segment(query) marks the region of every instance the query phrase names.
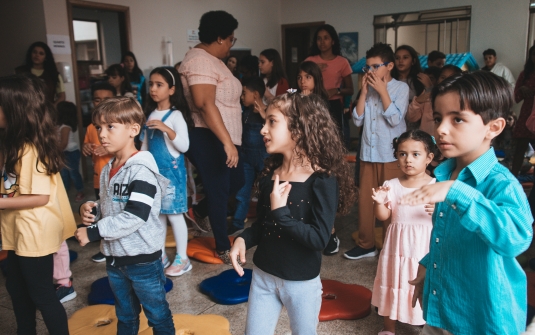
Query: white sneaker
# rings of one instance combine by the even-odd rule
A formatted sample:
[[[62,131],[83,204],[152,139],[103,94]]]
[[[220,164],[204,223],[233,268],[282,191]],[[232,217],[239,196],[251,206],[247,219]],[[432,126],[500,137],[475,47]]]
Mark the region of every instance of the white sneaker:
[[[177,254],[174,261],[172,265],[165,270],[165,274],[169,276],[180,276],[185,273],[191,270],[192,268],[191,262],[190,262],[189,258],[182,260],[180,256]]]

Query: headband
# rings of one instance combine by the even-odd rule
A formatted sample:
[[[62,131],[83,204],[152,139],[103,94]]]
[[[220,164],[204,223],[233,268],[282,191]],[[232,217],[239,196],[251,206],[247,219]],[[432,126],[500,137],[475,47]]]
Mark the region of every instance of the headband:
[[[174,75],[172,73],[169,69],[165,68],[164,69],[171,75],[173,82],[173,86],[176,86],[175,81]]]

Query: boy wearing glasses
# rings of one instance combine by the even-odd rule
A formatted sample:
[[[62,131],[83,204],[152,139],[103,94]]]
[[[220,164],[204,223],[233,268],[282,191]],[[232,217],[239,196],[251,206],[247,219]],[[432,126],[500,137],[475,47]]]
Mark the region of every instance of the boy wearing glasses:
[[[378,43],[366,52],[366,65],[363,69],[364,74],[360,96],[352,114],[354,122],[357,127],[363,126],[361,141],[360,160],[359,230],[359,239],[356,247],[344,253],[344,257],[351,259],[357,259],[376,256],[378,252],[376,248],[374,235],[375,219],[373,208],[372,189],[383,185],[384,181],[399,177],[402,175],[394,157],[392,147],[392,141],[406,131],[405,116],[407,111],[409,96],[409,88],[407,84],[396,80],[391,77],[391,71],[394,66],[394,53],[389,44]],[[384,233],[391,221],[387,219],[384,223]]]

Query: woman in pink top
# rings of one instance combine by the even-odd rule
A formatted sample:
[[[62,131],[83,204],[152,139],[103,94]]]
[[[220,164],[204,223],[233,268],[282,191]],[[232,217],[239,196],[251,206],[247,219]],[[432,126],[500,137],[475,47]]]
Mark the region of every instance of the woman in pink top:
[[[351,77],[352,71],[347,59],[341,56],[340,43],[338,35],[333,26],[326,24],[319,27],[315,32],[310,51],[310,56],[304,61],[312,61],[318,64],[322,71],[324,87],[327,91],[329,98],[329,108],[331,115],[339,127],[340,134],[343,134],[343,109],[342,98],[346,95],[354,95],[353,84]]]
[[[230,14],[224,11],[209,11],[201,17],[199,28],[199,37],[200,43],[186,53],[179,70],[184,89],[184,93],[190,107],[195,127],[189,131],[190,146],[186,156],[197,169],[203,183],[205,197],[194,209],[195,217],[198,224],[208,228],[207,217],[215,238],[217,256],[224,262],[230,265],[229,252],[231,246],[227,234],[227,203],[230,196],[238,191],[244,183],[243,168],[239,159],[242,131],[240,98],[242,87],[239,81],[231,72],[222,60],[230,55],[230,49],[235,43],[234,31],[238,26],[237,20]]]

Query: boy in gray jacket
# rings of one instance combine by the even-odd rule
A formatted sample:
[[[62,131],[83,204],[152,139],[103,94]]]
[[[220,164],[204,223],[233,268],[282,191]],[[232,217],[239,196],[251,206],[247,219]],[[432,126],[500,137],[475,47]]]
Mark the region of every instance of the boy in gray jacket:
[[[96,127],[101,144],[114,158],[103,168],[100,178],[100,200],[93,202],[86,202],[80,208],[80,214],[86,227],[79,228],[74,234],[82,246],[93,241],[101,240],[101,251],[106,257],[106,268],[109,278],[110,285],[115,297],[115,306],[118,319],[117,334],[137,334],[139,327],[139,316],[141,304],[155,334],[175,334],[174,324],[164,290],[165,278],[161,261],[161,249],[165,234],[165,229],[158,217],[160,211],[162,195],[167,188],[168,180],[159,174],[158,168],[152,154],[146,151],[139,152],[135,147],[134,140],[144,123],[145,117],[138,102],[129,97],[119,97],[105,100],[94,110],[92,120]]]

